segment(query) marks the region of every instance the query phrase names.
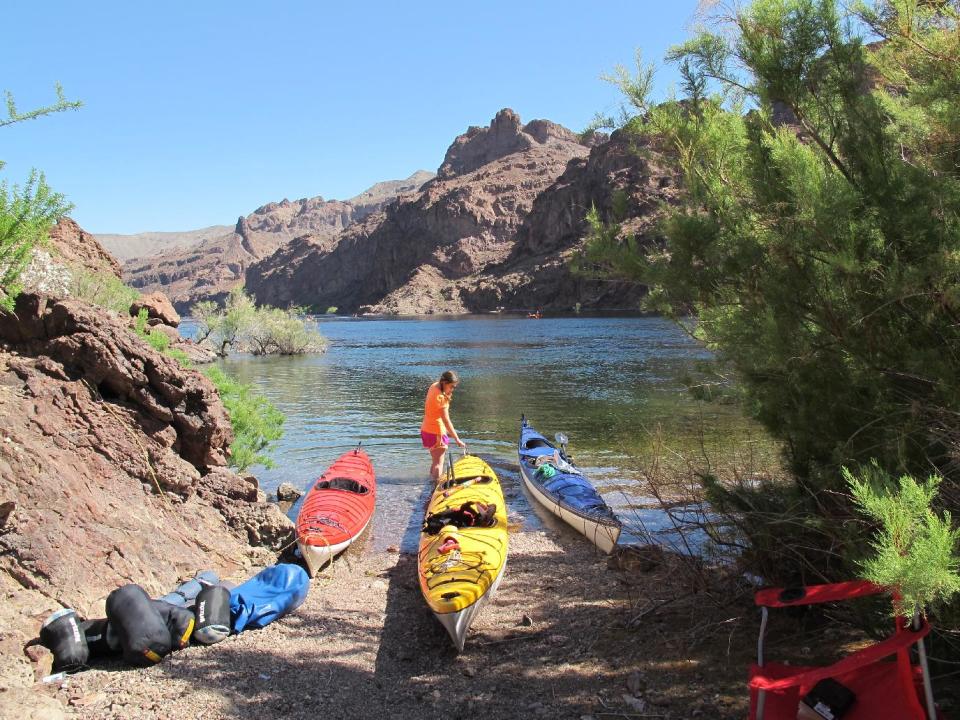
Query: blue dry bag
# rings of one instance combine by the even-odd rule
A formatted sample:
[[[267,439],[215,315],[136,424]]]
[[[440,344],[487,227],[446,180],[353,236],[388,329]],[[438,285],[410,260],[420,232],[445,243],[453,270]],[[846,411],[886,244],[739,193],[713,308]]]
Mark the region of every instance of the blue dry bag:
[[[246,629],[262,628],[280,617],[297,608],[306,598],[309,587],[309,576],[301,566],[292,564],[278,564],[264,569],[255,576],[241,585],[233,589],[230,594],[230,607],[233,633],[239,633]]]

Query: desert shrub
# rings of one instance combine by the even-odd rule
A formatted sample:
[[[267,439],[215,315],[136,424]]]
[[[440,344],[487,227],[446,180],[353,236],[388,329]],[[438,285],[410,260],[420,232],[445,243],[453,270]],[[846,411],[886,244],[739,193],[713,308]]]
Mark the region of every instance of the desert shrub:
[[[123,316],[128,315],[132,303],[139,297],[140,293],[135,289],[127,285],[119,278],[110,273],[101,273],[91,271],[79,266],[72,266],[69,270],[70,279],[68,285],[68,292],[73,297],[84,300],[98,306],[114,311]]]
[[[258,308],[242,288],[238,288],[230,293],[224,307],[218,307],[214,302],[206,301],[195,304],[190,312],[198,322],[197,341],[211,343],[222,357],[231,349],[250,352],[256,355],[278,354],[289,355],[323,351],[325,344],[323,337],[303,317],[304,313],[301,308],[278,309],[267,306]]]
[[[252,385],[244,384],[230,377],[219,368],[211,367],[202,372],[214,384],[228,412],[235,437],[230,447],[231,455],[228,463],[240,473],[254,465],[275,466],[269,455],[283,434],[284,416],[266,397],[255,391]]]
[[[316,331],[308,327],[300,315],[300,309],[281,309],[268,307],[257,309],[244,335],[245,342],[250,352],[256,355],[276,354],[285,355],[293,355],[320,350],[323,346],[323,340]]]

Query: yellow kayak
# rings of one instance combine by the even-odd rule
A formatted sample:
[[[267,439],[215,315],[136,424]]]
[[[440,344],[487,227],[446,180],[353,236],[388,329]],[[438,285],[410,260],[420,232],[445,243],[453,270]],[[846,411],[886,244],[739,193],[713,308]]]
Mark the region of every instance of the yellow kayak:
[[[420,586],[426,602],[450,635],[458,650],[462,650],[473,618],[497,589],[505,570],[507,555],[507,516],[502,490],[497,476],[487,463],[474,456],[466,456],[454,464],[451,472],[441,478],[428,504],[419,546],[418,563]]]

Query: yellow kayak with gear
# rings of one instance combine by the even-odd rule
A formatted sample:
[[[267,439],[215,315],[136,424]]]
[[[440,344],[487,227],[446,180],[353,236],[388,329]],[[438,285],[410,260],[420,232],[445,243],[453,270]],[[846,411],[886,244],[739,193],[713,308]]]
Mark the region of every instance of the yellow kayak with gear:
[[[507,558],[508,540],[506,507],[499,479],[489,465],[478,457],[468,455],[456,462],[435,488],[427,507],[419,545],[418,564],[420,587],[427,604],[447,631],[459,651],[463,649],[468,631],[477,613],[495,592],[503,576]]]

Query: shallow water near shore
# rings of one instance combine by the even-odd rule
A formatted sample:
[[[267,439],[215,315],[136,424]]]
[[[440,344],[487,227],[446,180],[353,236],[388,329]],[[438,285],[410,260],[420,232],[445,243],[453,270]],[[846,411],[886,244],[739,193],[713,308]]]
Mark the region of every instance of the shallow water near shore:
[[[548,438],[562,430],[569,438],[568,451],[622,519],[633,527],[641,524],[649,531],[669,531],[673,522],[653,506],[644,477],[665,473],[689,471],[690,464],[764,463],[775,451],[759,427],[744,419],[738,407],[698,403],[691,398],[681,380],[710,354],[665,319],[645,317],[570,317],[535,319],[495,316],[470,316],[445,319],[317,318],[317,326],[330,343],[324,354],[295,357],[232,356],[221,363],[225,370],[262,391],[286,416],[285,433],[274,454],[276,468],[251,468],[269,493],[285,481],[306,489],[332,461],[361,442],[373,461],[378,480],[378,509],[373,524],[361,542],[378,550],[397,545],[404,551],[414,550],[429,485],[429,455],[420,445],[419,428],[426,389],[445,369],[454,369],[462,378],[451,405],[451,417],[470,452],[487,460],[500,476],[511,518],[526,529],[547,527],[573,533],[528,498],[518,475],[516,448],[521,414]],[[626,532],[620,543],[635,540]]]

